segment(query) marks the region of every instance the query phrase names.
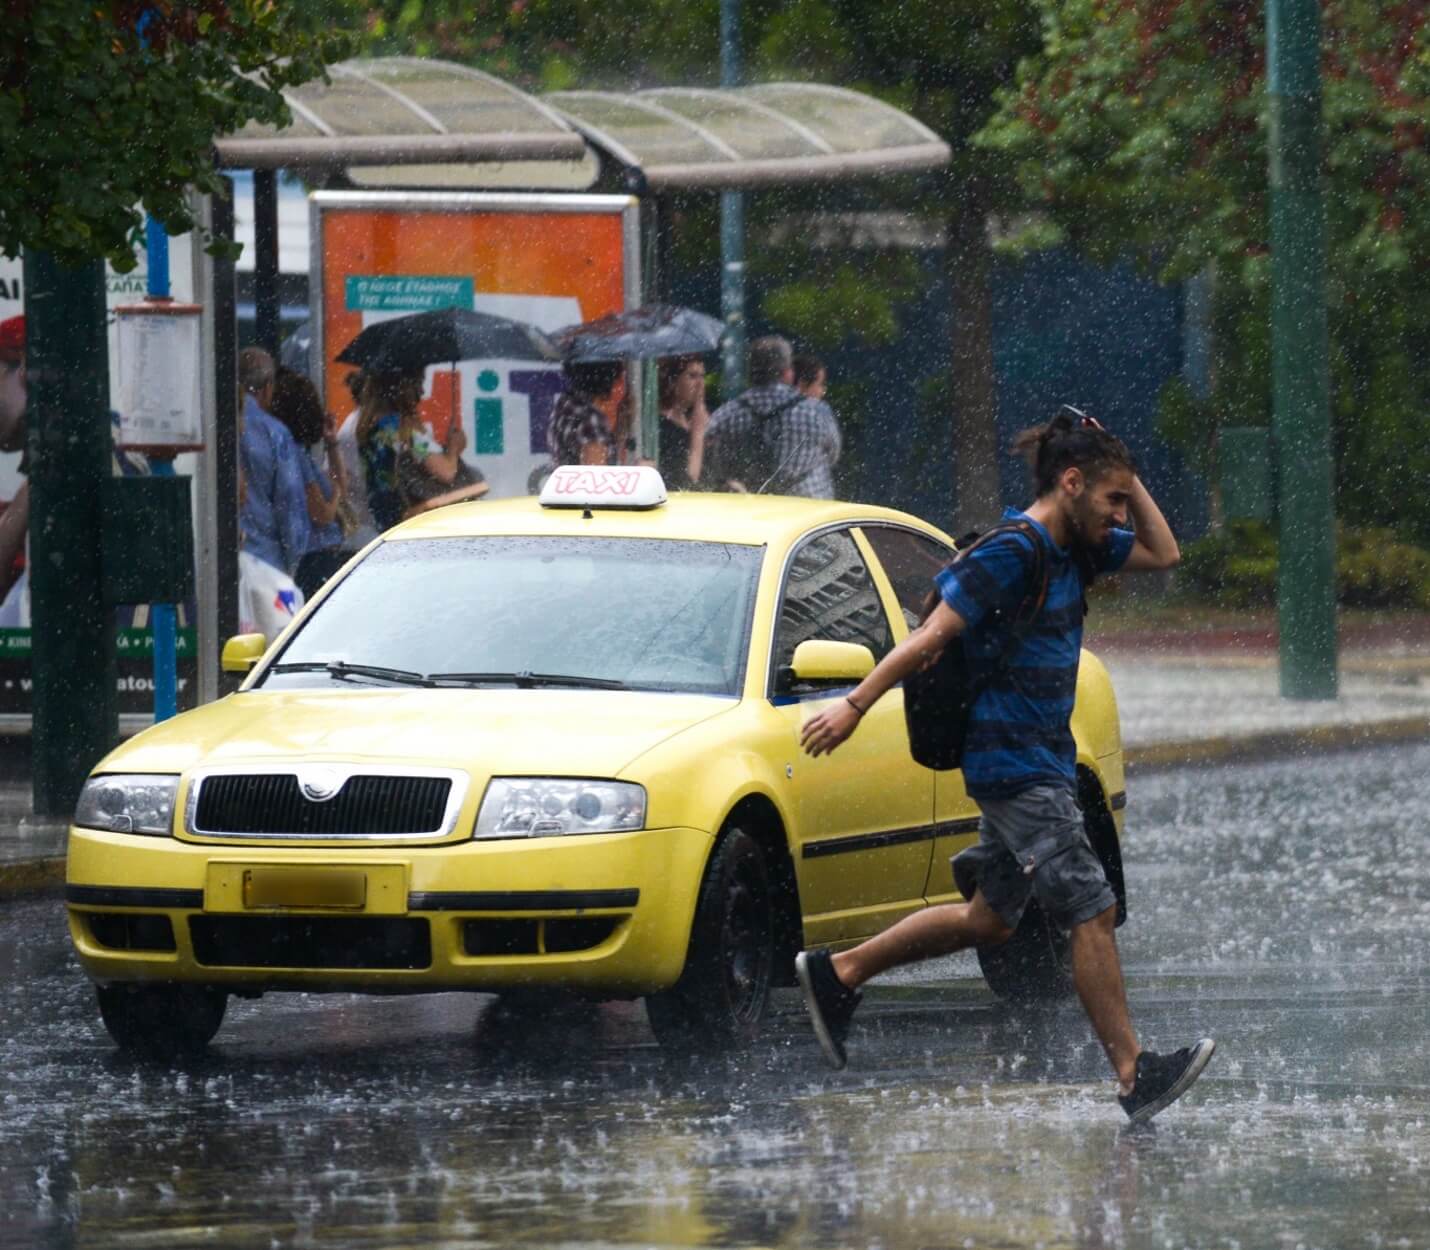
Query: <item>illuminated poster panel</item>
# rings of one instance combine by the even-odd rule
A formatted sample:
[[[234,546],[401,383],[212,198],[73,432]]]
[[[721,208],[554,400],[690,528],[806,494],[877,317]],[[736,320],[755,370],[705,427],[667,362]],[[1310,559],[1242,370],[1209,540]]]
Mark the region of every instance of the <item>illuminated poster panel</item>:
[[[333,360],[363,328],[380,320],[452,305],[529,322],[548,332],[640,303],[638,201],[626,196],[427,193],[318,192],[312,198],[311,302],[318,321],[325,404],[342,418],[353,406],[344,381],[352,369]],[[465,456],[484,474],[494,498],[526,494],[532,469],[547,462],[547,428],[561,381],[560,366],[530,361],[489,359],[434,363],[427,371],[423,414],[443,444],[454,422],[468,435]]]

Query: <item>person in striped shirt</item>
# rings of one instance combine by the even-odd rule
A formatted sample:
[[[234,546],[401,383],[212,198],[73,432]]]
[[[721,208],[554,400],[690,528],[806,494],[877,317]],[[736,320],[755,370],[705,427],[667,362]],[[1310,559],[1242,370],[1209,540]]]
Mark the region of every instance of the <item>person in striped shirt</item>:
[[[910,673],[933,662],[947,645],[964,645],[977,695],[970,716],[963,765],[967,792],[981,807],[980,843],[957,858],[956,877],[973,884],[968,902],[924,908],[848,951],[810,950],[797,956],[796,971],[817,1037],[832,1066],[844,1067],[846,1034],[863,984],[891,967],[1011,939],[1029,900],[1035,896],[1052,921],[1069,932],[1074,985],[1119,1081],[1119,1100],[1133,1122],[1149,1119],[1190,1088],[1216,1048],[1211,1038],[1166,1055],[1143,1050],[1133,1029],[1115,940],[1116,900],[1100,861],[1087,839],[1076,796],[1075,749],[1069,723],[1076,689],[1086,585],[1098,572],[1170,569],[1180,558],[1177,542],[1123,443],[1087,415],[1066,407],[1048,424],[1024,432],[1015,447],[1030,459],[1036,483],[1036,500],[1023,512],[1008,510],[1004,520],[1024,523],[997,534],[949,565],[936,579],[939,600],[927,619],[883,659],[849,696],[812,718],[802,730],[802,746],[813,757],[832,751],[855,731],[871,704]],[[1035,615],[1012,641],[1008,632],[1022,605],[1036,601],[1038,567],[1046,568],[1047,591]]]

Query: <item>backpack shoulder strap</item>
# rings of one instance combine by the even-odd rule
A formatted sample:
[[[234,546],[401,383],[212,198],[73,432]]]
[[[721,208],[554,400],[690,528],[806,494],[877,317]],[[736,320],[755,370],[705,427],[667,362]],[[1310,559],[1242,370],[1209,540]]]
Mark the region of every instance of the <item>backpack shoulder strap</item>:
[[[1016,532],[1026,535],[1030,545],[1031,581],[1032,588],[1021,602],[1014,616],[1015,627],[1019,632],[1016,642],[1041,610],[1046,600],[1049,582],[1045,546],[1036,529],[1029,521],[1001,521],[985,531],[970,531],[954,541],[955,553],[946,568],[966,557],[976,548],[1003,534]],[[919,614],[920,624],[926,619],[937,605],[939,595],[935,587],[926,597]]]
[[[1000,671],[1006,668],[1046,603],[1050,580],[1045,543],[1035,526],[1027,520],[1003,521],[978,536],[972,544],[960,551],[959,558],[998,534],[1019,533],[1026,537],[1030,546],[1031,564],[1030,587],[1013,614],[995,671]]]
[[[752,414],[762,426],[777,417],[785,414],[803,401],[805,397],[801,395],[796,395],[764,413],[751,409]]]

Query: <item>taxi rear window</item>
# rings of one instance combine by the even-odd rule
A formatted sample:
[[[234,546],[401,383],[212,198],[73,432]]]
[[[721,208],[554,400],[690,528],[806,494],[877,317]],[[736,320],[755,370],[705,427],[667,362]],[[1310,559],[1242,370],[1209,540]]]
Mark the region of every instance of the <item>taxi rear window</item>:
[[[383,678],[329,671],[323,665],[392,669],[422,675],[470,675],[469,684],[502,684],[500,676],[540,675],[575,678],[629,688],[733,695],[741,686],[762,547],[668,539],[534,537],[452,537],[388,542],[376,548],[310,615],[259,684],[269,687],[324,686]]]

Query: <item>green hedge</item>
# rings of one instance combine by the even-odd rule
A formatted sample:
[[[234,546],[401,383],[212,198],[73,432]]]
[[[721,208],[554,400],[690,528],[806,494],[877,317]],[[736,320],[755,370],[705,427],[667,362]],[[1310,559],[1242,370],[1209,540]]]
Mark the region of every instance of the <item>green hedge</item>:
[[[1184,548],[1177,582],[1225,607],[1261,607],[1275,604],[1278,554],[1277,538],[1268,526],[1262,523],[1238,521]],[[1374,608],[1430,608],[1430,552],[1399,540],[1396,531],[1385,529],[1354,529],[1339,527],[1337,539],[1337,600],[1342,606]]]

